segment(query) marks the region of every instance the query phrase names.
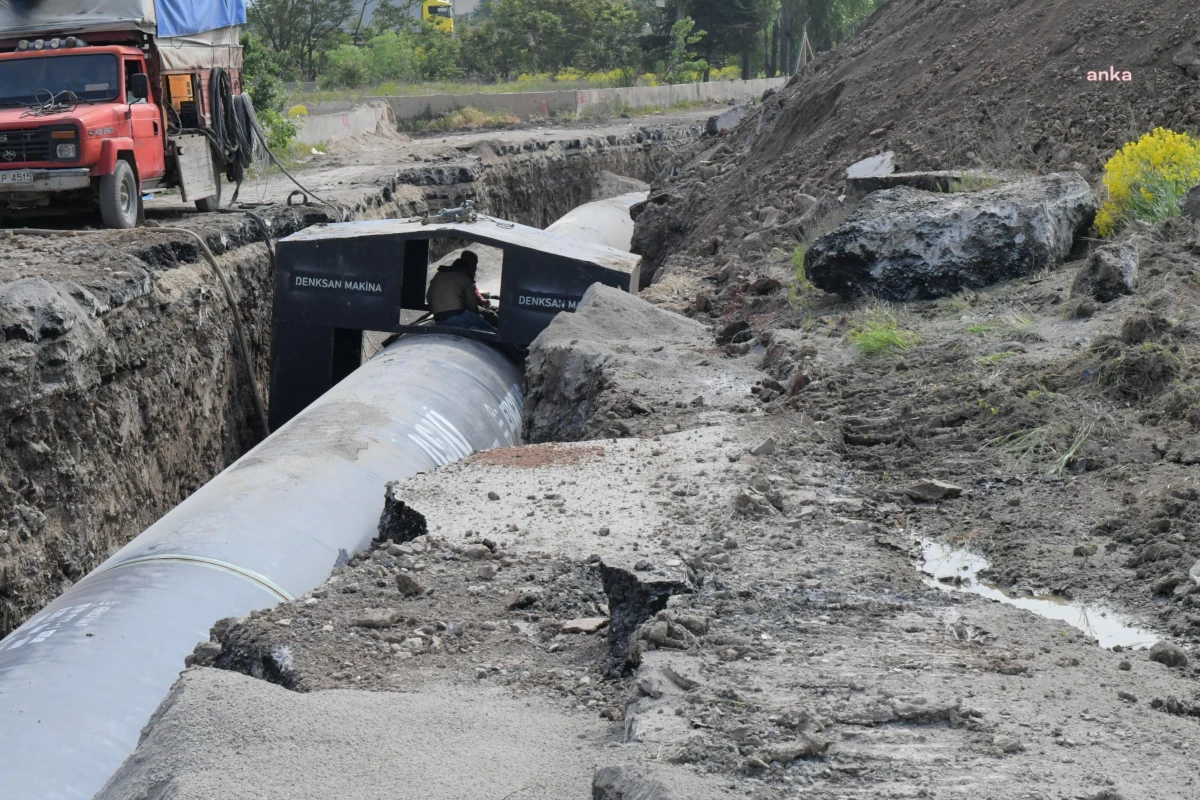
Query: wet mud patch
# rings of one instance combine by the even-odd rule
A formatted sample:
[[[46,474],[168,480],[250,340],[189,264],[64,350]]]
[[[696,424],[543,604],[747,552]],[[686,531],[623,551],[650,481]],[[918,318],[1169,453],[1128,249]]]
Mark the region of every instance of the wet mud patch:
[[[919,542],[921,552],[920,569],[927,576],[925,584],[946,591],[964,592],[1016,607],[1045,618],[1064,622],[1092,637],[1101,648],[1146,649],[1159,641],[1159,636],[1151,631],[1125,623],[1110,608],[1073,601],[1066,597],[1048,592],[1019,592],[1003,588],[980,578],[991,566],[987,559],[963,547],[950,547],[927,539]]]

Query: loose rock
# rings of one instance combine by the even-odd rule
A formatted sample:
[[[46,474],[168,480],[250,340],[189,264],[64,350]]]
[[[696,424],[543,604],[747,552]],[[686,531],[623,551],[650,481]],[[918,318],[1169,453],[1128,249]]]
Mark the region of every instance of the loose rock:
[[[396,581],[397,587],[401,594],[407,597],[411,597],[419,595],[423,593],[424,589],[420,583],[410,575],[406,573],[401,573],[396,576]]]
[[[1181,668],[1187,665],[1188,660],[1185,654],[1179,647],[1167,642],[1159,642],[1150,648],[1149,659],[1156,662],[1163,664],[1170,668]]]
[[[1100,302],[1109,302],[1120,296],[1133,293],[1138,285],[1139,255],[1137,247],[1128,243],[1117,243],[1102,246],[1093,252],[1077,276],[1071,290],[1072,297],[1089,296]]]

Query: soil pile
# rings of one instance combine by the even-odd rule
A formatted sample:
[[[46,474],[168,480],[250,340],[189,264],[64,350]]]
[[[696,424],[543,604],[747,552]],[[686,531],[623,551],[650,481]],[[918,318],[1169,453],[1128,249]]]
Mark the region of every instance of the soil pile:
[[[838,194],[847,166],[880,152],[894,151],[897,171],[977,166],[1042,171],[1076,169],[1093,181],[1117,147],[1158,125],[1186,131],[1200,125],[1200,82],[1189,71],[1200,43],[1196,36],[1200,13],[1190,0],[1132,4],[1114,0],[980,0],[966,4],[939,0],[891,0],[856,35],[816,60],[808,71],[768,98],[729,135],[713,139],[666,185],[636,241],[649,260],[642,274],[650,276],[676,244],[704,256],[741,248],[742,239],[772,227],[766,216],[800,217],[823,190]],[[1087,80],[1111,66],[1131,81]]]

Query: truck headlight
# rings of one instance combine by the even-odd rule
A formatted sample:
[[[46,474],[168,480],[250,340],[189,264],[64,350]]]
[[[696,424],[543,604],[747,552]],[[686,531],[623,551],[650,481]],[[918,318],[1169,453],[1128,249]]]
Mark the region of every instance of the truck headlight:
[[[67,160],[77,158],[77,145],[74,143],[64,143],[57,145],[56,151],[58,159]]]

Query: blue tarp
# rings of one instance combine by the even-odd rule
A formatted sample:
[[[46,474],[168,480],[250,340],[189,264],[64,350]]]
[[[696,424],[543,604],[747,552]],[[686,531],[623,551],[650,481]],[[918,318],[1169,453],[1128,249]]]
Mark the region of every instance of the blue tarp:
[[[155,0],[158,34],[161,37],[185,36],[236,25],[246,24],[245,0]]]

